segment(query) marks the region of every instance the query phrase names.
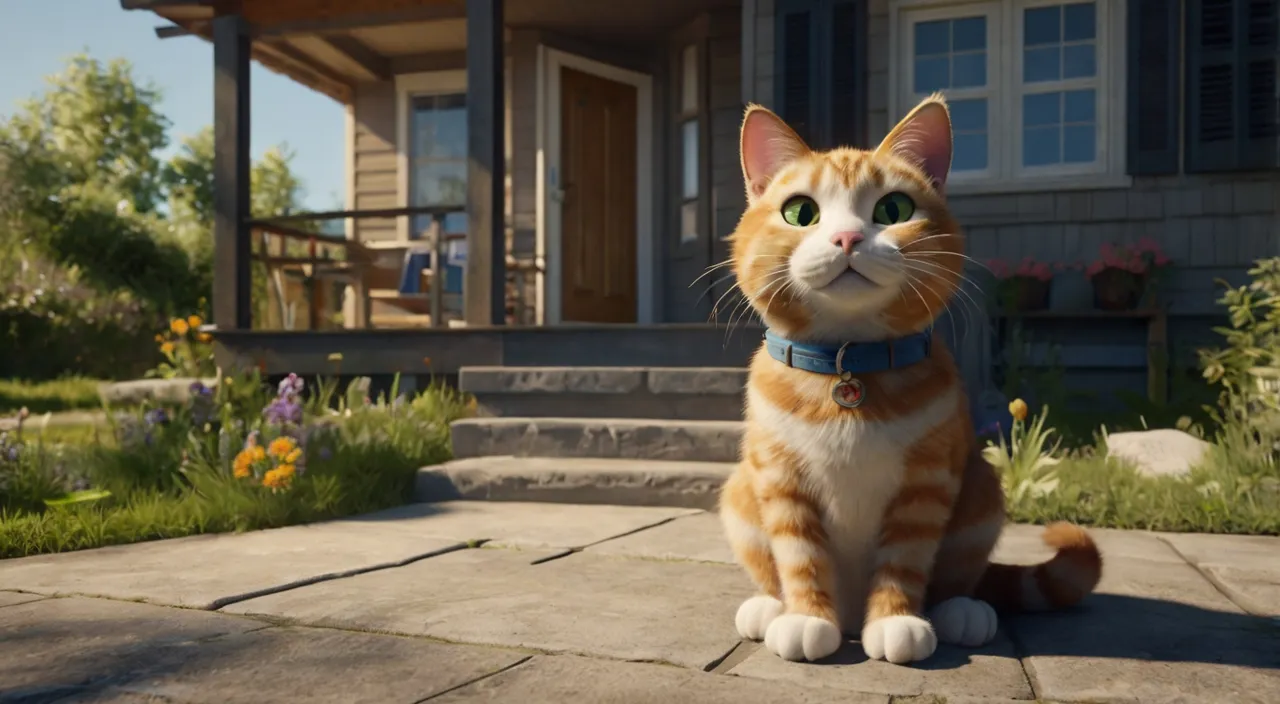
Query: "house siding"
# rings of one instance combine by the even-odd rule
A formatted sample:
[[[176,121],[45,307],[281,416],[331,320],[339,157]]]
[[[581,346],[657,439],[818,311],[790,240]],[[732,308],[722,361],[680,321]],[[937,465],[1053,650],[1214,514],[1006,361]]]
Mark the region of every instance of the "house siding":
[[[351,170],[352,205],[357,211],[398,207],[398,173],[396,119],[396,95],[394,83],[390,81],[357,84],[354,91],[353,106],[354,127]],[[397,225],[395,219],[358,219],[352,223],[353,238],[363,242],[393,241],[397,236]]]

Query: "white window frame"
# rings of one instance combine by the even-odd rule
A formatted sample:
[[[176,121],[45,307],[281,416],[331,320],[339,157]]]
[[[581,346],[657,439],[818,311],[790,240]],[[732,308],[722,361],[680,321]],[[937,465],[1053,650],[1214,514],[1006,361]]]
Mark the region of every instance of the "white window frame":
[[[411,106],[413,97],[467,93],[466,70],[445,70],[408,74],[400,74],[395,77],[396,99],[397,163],[397,201],[401,207],[407,207],[411,200],[410,195],[412,165],[411,160]],[[411,244],[410,227],[413,217],[399,217],[397,221],[397,240],[390,246],[405,246]]]
[[[1025,89],[1022,82],[1022,12],[1029,8],[1066,4],[1073,0],[890,0],[889,75],[890,126],[907,113],[919,100],[913,85],[914,23],[921,21],[956,19],[981,15],[987,17],[988,85],[985,89],[944,90],[945,95],[956,100],[977,97],[988,98],[988,169],[982,172],[953,172],[948,180],[949,194],[1021,192],[1131,187],[1133,179],[1125,173],[1125,121],[1126,55],[1124,46],[1126,14],[1124,0],[1093,0],[1097,7],[1096,77],[1089,79],[1070,79]],[[1031,167],[1022,167],[1022,96],[1029,92],[1070,90],[1095,87],[1098,159],[1095,163]]]

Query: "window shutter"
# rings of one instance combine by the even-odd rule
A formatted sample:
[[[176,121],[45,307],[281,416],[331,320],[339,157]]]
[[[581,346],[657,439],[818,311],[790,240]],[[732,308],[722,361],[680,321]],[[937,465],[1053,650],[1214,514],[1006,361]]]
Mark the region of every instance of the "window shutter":
[[[1187,5],[1187,171],[1191,173],[1265,169],[1276,166],[1277,102],[1276,83],[1277,53],[1277,0],[1188,0]]]
[[[818,111],[818,90],[820,83],[815,76],[818,65],[818,33],[816,27],[818,0],[777,0],[775,7],[775,111],[794,128],[801,137],[812,144],[816,133],[815,125]]]
[[[865,148],[867,109],[865,83],[866,69],[867,17],[865,0],[832,0],[831,21],[825,24],[829,32],[826,44],[830,49],[830,60],[825,62],[830,68],[827,147],[851,146]]]
[[[1132,175],[1164,175],[1176,173],[1178,169],[1178,136],[1179,104],[1178,58],[1180,27],[1179,4],[1168,0],[1128,0],[1127,75],[1128,99],[1127,170]]]

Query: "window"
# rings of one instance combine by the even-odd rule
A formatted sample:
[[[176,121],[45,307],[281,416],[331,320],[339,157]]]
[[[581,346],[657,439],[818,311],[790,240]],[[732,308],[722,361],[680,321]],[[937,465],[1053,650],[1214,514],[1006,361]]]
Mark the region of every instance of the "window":
[[[1124,57],[1105,42],[1123,34],[1114,24],[1124,21],[1123,4],[1113,0],[1070,2],[1035,0],[1000,0],[996,2],[955,2],[916,9],[917,0],[899,0],[899,57],[891,83],[908,89],[898,91],[897,118],[935,90],[946,95],[951,108],[954,139],[951,183],[962,187],[1043,188],[1045,181],[1087,175],[1124,177],[1118,141],[1123,135],[1122,100],[1107,100],[1124,76],[1123,64],[1107,65],[1107,57]]]
[[[681,174],[680,179],[681,194],[680,203],[680,240],[682,244],[698,240],[698,219],[700,187],[699,90],[698,52],[696,45],[689,45],[680,52],[680,92],[678,113]]]

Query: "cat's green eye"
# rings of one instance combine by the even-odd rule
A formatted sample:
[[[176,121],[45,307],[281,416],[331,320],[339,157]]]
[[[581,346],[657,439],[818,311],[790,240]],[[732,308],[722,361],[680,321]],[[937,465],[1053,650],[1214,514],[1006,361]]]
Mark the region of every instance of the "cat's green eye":
[[[817,223],[820,215],[818,206],[814,200],[806,196],[794,196],[785,202],[782,209],[783,218],[788,224],[799,227],[807,227]]]
[[[909,196],[900,192],[893,192],[884,196],[876,203],[873,213],[873,222],[880,225],[893,225],[908,221],[915,212],[915,204]]]

